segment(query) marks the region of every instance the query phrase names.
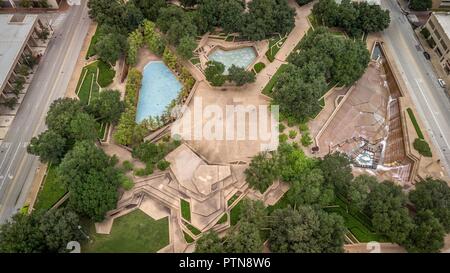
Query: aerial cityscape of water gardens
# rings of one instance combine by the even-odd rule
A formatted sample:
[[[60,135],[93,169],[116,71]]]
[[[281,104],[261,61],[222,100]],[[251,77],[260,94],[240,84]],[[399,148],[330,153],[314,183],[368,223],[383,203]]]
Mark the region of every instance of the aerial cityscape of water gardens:
[[[82,252],[237,253],[288,252],[299,253],[334,253],[366,250],[367,243],[376,242],[388,252],[439,252],[446,246],[450,225],[450,192],[448,175],[441,165],[440,157],[421,121],[395,64],[379,33],[390,26],[390,13],[379,5],[363,1],[305,0],[229,0],[129,1],[89,0],[87,4],[92,22],[73,74],[76,79],[63,97],[52,102],[45,117],[46,130],[32,138],[27,147],[28,153],[39,157],[44,172],[29,200],[10,221],[0,226],[0,252],[67,252],[67,241],[80,242]]]

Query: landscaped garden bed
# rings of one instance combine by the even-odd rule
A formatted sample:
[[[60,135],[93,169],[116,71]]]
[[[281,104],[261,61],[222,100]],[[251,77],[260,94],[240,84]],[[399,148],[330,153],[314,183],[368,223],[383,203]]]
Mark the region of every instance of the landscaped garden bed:
[[[57,165],[49,165],[41,190],[39,192],[34,208],[36,210],[47,210],[54,206],[67,192],[67,191],[63,185],[57,180]]]

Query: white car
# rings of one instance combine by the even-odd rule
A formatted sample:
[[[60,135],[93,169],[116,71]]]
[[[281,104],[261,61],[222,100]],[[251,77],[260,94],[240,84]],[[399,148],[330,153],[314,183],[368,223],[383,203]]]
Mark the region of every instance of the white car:
[[[444,80],[440,78],[438,80],[439,85],[443,88],[447,87],[446,86],[446,84]]]

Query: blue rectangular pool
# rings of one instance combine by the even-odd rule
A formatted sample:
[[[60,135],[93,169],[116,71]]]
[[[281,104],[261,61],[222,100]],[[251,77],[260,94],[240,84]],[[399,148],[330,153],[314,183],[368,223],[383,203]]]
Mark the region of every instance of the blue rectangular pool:
[[[177,98],[178,94],[182,90],[182,85],[168,67],[161,61],[151,61],[144,67],[142,85],[139,94],[139,99],[137,107],[136,122],[139,123],[145,119],[151,117],[161,116],[164,112],[166,108],[171,102],[173,100]]]
[[[250,64],[254,61],[256,57],[256,53],[253,47],[244,47],[240,48],[231,50],[224,50],[220,48],[214,49],[212,53],[209,54],[208,58],[211,60],[216,61],[221,63],[225,65],[225,70],[224,74],[227,75],[228,73],[228,69],[233,65],[246,69],[247,69]]]

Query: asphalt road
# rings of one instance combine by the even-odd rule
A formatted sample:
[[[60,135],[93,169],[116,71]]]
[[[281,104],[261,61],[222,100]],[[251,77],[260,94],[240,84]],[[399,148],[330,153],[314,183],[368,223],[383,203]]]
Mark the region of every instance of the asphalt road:
[[[443,167],[450,173],[449,164],[450,166],[450,100],[445,93],[444,89],[439,86],[437,79],[430,62],[425,59],[421,46],[415,35],[413,30],[406,17],[402,12],[395,0],[382,0],[381,5],[390,11],[391,19],[391,24],[383,33],[385,44],[394,55],[394,61],[399,69],[422,121],[435,146],[439,151]]]
[[[0,224],[5,221],[24,205],[25,200],[38,166],[38,158],[27,153],[26,148],[31,138],[45,130],[45,116],[49,106],[53,100],[64,96],[90,23],[86,4],[87,0],[81,0],[81,5],[70,7],[64,21],[56,28],[53,36],[34,76],[33,80],[13,122],[0,148]]]

